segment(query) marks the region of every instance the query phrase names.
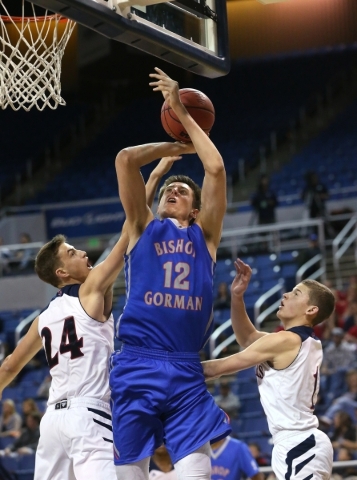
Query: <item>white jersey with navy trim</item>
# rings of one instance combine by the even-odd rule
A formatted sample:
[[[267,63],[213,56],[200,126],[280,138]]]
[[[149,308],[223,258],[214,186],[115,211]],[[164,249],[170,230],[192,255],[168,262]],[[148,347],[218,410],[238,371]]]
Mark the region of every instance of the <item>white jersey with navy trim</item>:
[[[322,347],[321,342],[313,333],[313,328],[302,326],[288,329],[301,337],[301,347],[295,359],[287,368],[280,370],[274,369],[266,362],[257,366],[256,371],[261,402],[268,420],[269,429],[273,437],[284,431],[304,431],[318,426],[318,420],[314,413],[319,387],[320,368],[322,360]]]
[[[39,316],[38,331],[42,339],[52,378],[48,402],[49,406],[55,404],[61,400],[76,397],[90,397],[105,402],[109,402],[110,397],[108,365],[108,361],[113,349],[113,332],[114,324],[112,315],[105,323],[97,321],[89,316],[83,308],[78,297],[79,285],[69,285],[60,290],[47,307]]]

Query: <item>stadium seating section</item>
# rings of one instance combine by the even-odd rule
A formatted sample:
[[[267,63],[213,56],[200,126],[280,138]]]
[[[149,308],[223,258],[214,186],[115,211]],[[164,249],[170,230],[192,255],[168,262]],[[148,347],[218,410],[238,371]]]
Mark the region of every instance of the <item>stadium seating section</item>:
[[[216,110],[216,122],[212,130],[212,138],[223,155],[228,174],[234,179],[238,176],[238,160],[244,159],[249,170],[257,163],[260,146],[269,146],[271,132],[276,131],[278,139],[285,138],[299,115],[299,109],[309,106],[318,93],[323,93],[326,86],[340,71],[347,71],[356,55],[356,50],[347,48],[340,51],[328,51],[256,61],[246,61],[233,65],[230,75],[216,79],[214,83],[207,79],[193,79],[192,87],[201,89],[212,99]],[[121,148],[139,143],[169,140],[160,123],[161,98],[155,95],[145,99],[138,99],[118,114],[107,129],[73,160],[72,164],[27,203],[33,204],[77,200],[113,197],[117,195],[117,184],[113,173],[115,156]],[[292,167],[288,166],[273,178],[273,184],[279,194],[298,192],[301,188],[299,177],[311,164],[311,155],[316,161],[319,143],[325,147],[320,157],[323,163],[321,173],[329,174],[334,185],[354,181],[352,173],[346,171],[345,166],[355,151],[355,141],[349,134],[349,123],[356,115],[352,108],[346,113],[345,128],[336,122],[325,136],[313,143],[304,163],[300,165],[300,157],[295,159]],[[185,171],[200,184],[202,180],[203,172],[201,164],[188,157],[172,168],[172,173]],[[346,159],[340,175],[339,168],[335,166],[332,172],[328,171],[335,151],[340,152],[340,156]],[[145,179],[152,166],[142,168]],[[294,182],[290,181],[290,167],[294,172]],[[346,140],[340,148],[341,133]],[[143,112],[147,112],[146,117],[151,121],[143,121]],[[299,165],[298,174],[294,168]],[[330,140],[327,144],[326,135]]]

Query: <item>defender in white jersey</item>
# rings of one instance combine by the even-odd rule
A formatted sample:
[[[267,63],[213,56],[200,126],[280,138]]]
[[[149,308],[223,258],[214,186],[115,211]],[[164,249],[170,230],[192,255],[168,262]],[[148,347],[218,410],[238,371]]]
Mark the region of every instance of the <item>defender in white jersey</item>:
[[[123,256],[128,244],[128,238],[125,231],[105,260],[93,268],[90,264],[86,252],[76,249],[68,243],[63,235],[58,235],[42,247],[37,256],[35,267],[38,276],[44,281],[60,289],[48,306],[34,321],[28,332],[10,356],[6,358],[0,369],[0,397],[3,390],[43,346],[45,351],[52,378],[47,409],[40,425],[40,440],[36,453],[35,480],[116,480],[113,458],[113,441],[111,417],[108,361],[113,349],[113,318],[112,314],[113,284],[123,265]],[[180,157],[165,157],[153,171],[146,186],[147,202],[151,204],[160,179]]]
[[[305,280],[297,285],[292,291],[284,294],[277,315],[284,326],[284,331],[270,334],[256,330],[246,312],[243,297],[251,277],[251,268],[238,258],[235,264],[237,274],[232,284],[231,309],[232,324],[238,343],[246,350],[226,358],[203,362],[204,371],[206,378],[216,378],[223,374],[230,374],[256,365],[256,373],[262,404],[267,417],[274,444],[272,459],[273,470],[279,480],[302,480],[319,479],[327,480],[331,476],[333,453],[331,442],[325,434],[318,429],[318,418],[313,414],[319,388],[320,367],[322,362],[322,348],[320,340],[314,336],[313,327],[328,318],[333,312],[335,303],[333,294],[327,287],[313,280]]]

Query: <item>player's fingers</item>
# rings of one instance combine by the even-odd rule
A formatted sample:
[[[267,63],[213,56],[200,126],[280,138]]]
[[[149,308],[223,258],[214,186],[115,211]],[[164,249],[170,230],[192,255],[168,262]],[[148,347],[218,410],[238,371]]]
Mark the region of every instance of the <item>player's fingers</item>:
[[[169,78],[169,77],[164,71],[157,67],[154,67],[155,71],[159,72],[160,74],[165,76]]]
[[[241,259],[237,258],[237,260],[236,261],[239,266],[240,270],[246,273],[250,272],[251,274],[251,269],[249,265],[243,262]]]
[[[237,258],[234,263],[235,268],[237,273],[240,273],[241,264],[241,260]]]

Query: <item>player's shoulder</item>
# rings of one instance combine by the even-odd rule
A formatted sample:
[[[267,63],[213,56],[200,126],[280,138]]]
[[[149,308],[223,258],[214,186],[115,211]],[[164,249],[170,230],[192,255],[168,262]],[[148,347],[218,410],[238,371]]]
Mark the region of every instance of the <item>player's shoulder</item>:
[[[269,342],[273,343],[276,345],[280,345],[287,348],[291,348],[293,346],[302,344],[301,343],[301,337],[291,330],[280,330],[282,331],[270,333],[268,336],[262,338],[269,338]]]
[[[320,341],[316,335],[315,336],[314,330],[311,326],[303,325],[298,325],[300,326],[295,326],[290,328],[286,331],[300,338],[301,341],[303,342],[308,339],[313,339],[319,341]]]

